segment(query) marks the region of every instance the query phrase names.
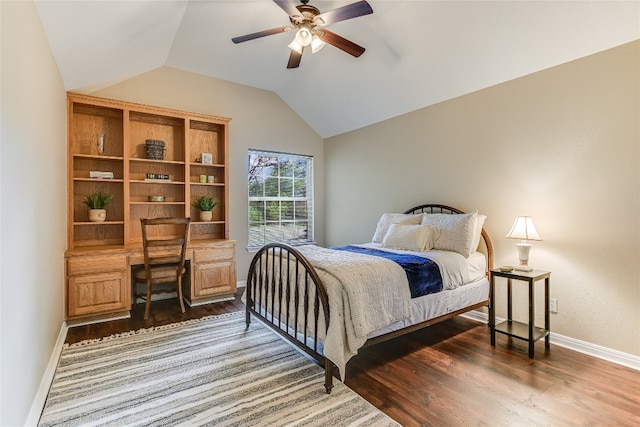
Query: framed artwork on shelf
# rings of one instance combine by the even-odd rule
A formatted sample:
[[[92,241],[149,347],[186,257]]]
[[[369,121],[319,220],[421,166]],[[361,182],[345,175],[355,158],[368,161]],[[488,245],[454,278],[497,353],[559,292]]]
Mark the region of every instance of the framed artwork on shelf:
[[[201,163],[206,164],[212,164],[213,162],[213,158],[212,153],[201,153]]]

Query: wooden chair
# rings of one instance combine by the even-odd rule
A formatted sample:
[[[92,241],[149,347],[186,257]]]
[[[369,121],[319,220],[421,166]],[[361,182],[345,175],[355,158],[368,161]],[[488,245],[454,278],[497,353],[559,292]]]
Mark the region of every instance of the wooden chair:
[[[190,225],[190,218],[159,218],[155,219],[141,219],[144,260],[144,267],[134,271],[134,302],[139,298],[146,300],[144,319],[147,320],[150,314],[151,297],[153,294],[174,293],[173,289],[154,289],[154,285],[175,282],[178,299],[183,314],[185,310],[183,301],[182,284],[182,279],[186,271],[185,263],[186,251]],[[146,293],[137,293],[137,283],[146,283]]]

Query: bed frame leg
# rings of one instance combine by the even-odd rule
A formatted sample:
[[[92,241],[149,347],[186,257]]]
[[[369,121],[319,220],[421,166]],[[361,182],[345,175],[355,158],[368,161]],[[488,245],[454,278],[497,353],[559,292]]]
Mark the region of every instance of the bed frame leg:
[[[330,394],[333,387],[333,364],[330,360],[325,358],[325,386],[326,394]]]
[[[246,314],[246,329],[248,329],[250,325],[250,313],[247,309]]]

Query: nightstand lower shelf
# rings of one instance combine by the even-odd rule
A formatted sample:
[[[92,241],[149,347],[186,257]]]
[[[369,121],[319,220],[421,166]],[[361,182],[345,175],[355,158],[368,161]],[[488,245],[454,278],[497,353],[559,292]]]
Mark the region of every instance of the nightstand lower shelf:
[[[495,332],[501,333],[512,337],[527,341],[529,341],[529,327],[527,324],[511,320],[513,321],[503,321],[495,326]],[[550,333],[545,329],[534,326],[532,340],[535,342],[545,337]]]

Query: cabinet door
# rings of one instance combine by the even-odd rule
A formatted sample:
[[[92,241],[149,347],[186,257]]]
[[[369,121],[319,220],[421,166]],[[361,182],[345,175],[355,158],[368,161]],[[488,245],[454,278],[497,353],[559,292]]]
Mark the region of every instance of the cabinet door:
[[[130,309],[130,288],[128,283],[126,271],[118,271],[107,273],[68,277],[68,302],[67,311],[68,317],[72,317],[105,313]]]
[[[195,265],[195,269],[194,298],[198,298],[226,294],[233,294],[236,290],[236,270],[234,261],[220,261],[198,264]]]

